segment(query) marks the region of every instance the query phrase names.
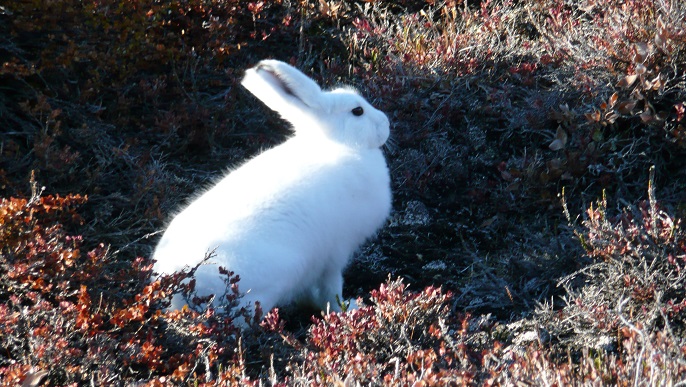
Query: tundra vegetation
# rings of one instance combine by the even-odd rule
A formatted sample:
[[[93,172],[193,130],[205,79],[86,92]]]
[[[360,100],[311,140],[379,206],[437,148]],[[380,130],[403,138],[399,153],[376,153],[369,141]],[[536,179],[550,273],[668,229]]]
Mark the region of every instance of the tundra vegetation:
[[[598,385],[671,386],[686,381],[686,237],[681,220],[686,214],[686,3],[679,0],[394,1],[94,0],[29,0],[2,2],[0,10],[0,378],[2,385],[249,385]],[[287,138],[289,128],[238,85],[244,70],[267,56],[289,61],[324,85],[352,84],[392,120],[392,142],[385,150],[391,171],[395,211],[383,231],[360,251],[346,273],[346,297],[361,297],[361,309],[337,315],[289,308],[253,316],[255,329],[240,333],[228,315],[218,315],[193,295],[192,269],[151,280],[151,252],[166,221],[187,199],[238,163]],[[179,311],[163,311],[174,291],[188,294],[192,307]],[[229,291],[226,302],[236,302],[236,276],[224,270]]]

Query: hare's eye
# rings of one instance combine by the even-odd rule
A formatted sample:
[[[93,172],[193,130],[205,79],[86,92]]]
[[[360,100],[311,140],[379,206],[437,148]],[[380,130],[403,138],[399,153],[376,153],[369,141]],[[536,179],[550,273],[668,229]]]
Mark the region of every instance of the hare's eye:
[[[351,112],[356,116],[360,116],[363,115],[364,111],[362,107],[355,107],[357,108],[353,108]]]

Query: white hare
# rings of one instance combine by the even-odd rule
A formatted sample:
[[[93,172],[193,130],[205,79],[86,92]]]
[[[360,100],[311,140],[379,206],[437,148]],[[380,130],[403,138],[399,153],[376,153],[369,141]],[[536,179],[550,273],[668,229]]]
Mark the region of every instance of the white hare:
[[[201,261],[209,251],[214,251],[213,265],[201,265],[196,272],[198,295],[216,294],[215,301],[225,293],[226,287],[216,267],[221,266],[240,275],[239,290],[246,293],[239,303],[246,308],[259,301],[265,313],[275,306],[296,302],[306,302],[323,309],[340,310],[336,298],[342,295],[342,272],[357,248],[383,225],[391,210],[391,196],[389,172],[381,149],[389,135],[389,121],[384,113],[374,108],[353,89],[345,87],[325,92],[312,80],[292,66],[276,60],[264,60],[246,72],[242,85],[270,108],[292,124],[294,135],[282,144],[263,152],[231,172],[210,189],[194,200],[171,221],[154,252],[155,271],[160,274],[168,274]],[[175,296],[171,308],[177,309],[183,306],[183,297]]]

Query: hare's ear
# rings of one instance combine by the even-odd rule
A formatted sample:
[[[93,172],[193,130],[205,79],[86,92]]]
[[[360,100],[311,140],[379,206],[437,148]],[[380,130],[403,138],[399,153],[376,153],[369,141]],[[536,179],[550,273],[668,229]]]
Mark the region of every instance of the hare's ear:
[[[322,110],[322,90],[314,81],[295,68],[283,62],[275,60],[263,60],[256,66],[247,70],[241,84],[270,108],[289,120],[296,114],[304,109],[313,110]]]

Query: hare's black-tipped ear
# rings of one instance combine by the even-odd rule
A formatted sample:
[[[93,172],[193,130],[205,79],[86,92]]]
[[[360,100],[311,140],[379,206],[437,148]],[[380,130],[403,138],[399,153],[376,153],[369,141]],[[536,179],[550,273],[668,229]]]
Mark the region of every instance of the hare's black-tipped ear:
[[[242,81],[242,85],[270,108],[279,113],[288,120],[294,114],[294,109],[300,111],[307,108],[321,111],[323,101],[321,88],[311,79],[295,68],[283,62],[272,60],[263,60],[254,67],[246,71],[245,76]]]

